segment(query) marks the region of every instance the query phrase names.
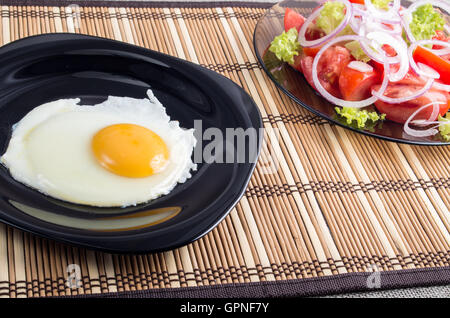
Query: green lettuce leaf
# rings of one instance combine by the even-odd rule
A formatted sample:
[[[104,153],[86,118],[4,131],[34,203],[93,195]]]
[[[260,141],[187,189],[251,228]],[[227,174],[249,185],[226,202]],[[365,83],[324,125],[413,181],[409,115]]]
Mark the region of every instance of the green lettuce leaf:
[[[345,46],[350,52],[355,59],[366,63],[370,61],[371,59],[372,58],[368,57],[362,49],[358,41],[352,41],[345,44]]]
[[[388,6],[391,1],[392,0],[372,0],[373,5],[377,8],[380,9],[384,10],[388,10],[389,8]]]
[[[324,31],[326,34],[330,34],[332,32],[338,27],[345,17],[345,6],[342,2],[338,2],[328,1],[323,6],[323,8],[317,18],[315,26],[320,29]],[[340,36],[354,34],[353,30],[351,28],[349,24],[337,35]]]
[[[445,25],[445,21],[442,15],[437,11],[433,8],[432,4],[426,4],[418,7],[412,14],[412,20],[410,24],[410,29],[413,35],[417,41],[431,39],[435,35],[437,30],[443,30],[443,26]]]
[[[345,5],[340,2],[326,2],[323,6],[323,8],[320,13],[316,21],[316,26],[323,30],[327,35],[336,29],[345,17]]]
[[[446,122],[445,124],[441,124],[439,127],[439,130],[442,137],[446,142],[450,141],[450,112],[447,112],[446,116],[444,117],[443,117],[439,115],[438,120],[441,121]]]
[[[270,46],[269,51],[273,52],[279,60],[293,64],[294,62],[294,56],[298,55],[301,47],[298,41],[298,32],[295,28],[291,28],[288,32],[284,31],[279,36],[275,37]]]
[[[374,123],[380,120],[384,120],[386,115],[384,114],[379,115],[376,111],[371,111],[363,110],[351,107],[344,107],[342,108],[338,107],[334,107],[338,115],[346,119],[347,124],[352,125],[350,124],[355,124],[357,128],[365,128],[367,121]]]

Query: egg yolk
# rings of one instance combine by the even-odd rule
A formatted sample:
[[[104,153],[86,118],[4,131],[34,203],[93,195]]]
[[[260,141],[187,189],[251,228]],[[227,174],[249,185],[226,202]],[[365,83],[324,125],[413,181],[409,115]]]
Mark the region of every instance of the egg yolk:
[[[92,149],[95,157],[102,167],[117,175],[134,178],[147,177],[152,175],[161,171],[166,167],[169,156],[168,148],[162,138],[152,131],[142,126],[131,124],[115,124],[102,129],[95,134],[92,140]]]

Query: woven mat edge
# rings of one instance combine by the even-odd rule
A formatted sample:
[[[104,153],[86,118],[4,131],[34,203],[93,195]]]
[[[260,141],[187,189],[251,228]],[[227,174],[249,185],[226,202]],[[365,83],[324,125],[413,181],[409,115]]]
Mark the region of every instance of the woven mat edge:
[[[60,6],[77,5],[85,7],[146,7],[169,8],[203,8],[226,7],[236,7],[259,8],[270,8],[277,2],[257,2],[235,1],[216,1],[200,2],[178,1],[103,1],[95,0],[91,1],[81,0],[0,0],[0,5],[11,6]]]
[[[327,294],[333,294],[362,291],[376,291],[365,286],[370,273],[351,273],[330,276],[280,281],[236,284],[224,284],[209,286],[174,288],[166,288],[124,292],[71,296],[67,297],[106,297],[110,298],[121,297],[138,297],[159,298],[163,297],[178,298],[219,297],[217,298],[234,297],[263,298],[268,297],[284,297],[317,296]],[[239,7],[270,8],[274,3],[254,2],[250,3],[237,1],[227,2],[175,2],[161,1],[154,2],[148,1],[95,1],[45,0],[0,0],[0,5],[33,6],[62,6],[76,4],[82,6],[117,7],[192,7],[196,8],[205,7]],[[439,268],[390,271],[380,272],[382,285],[378,290],[393,289],[408,287],[431,286],[450,284],[450,267],[441,267]]]
[[[450,266],[429,269],[429,268],[386,271],[379,272],[380,288],[369,288],[367,283],[373,273],[352,273],[329,276],[279,281],[244,283],[194,287],[167,288],[133,291],[72,296],[58,296],[49,298],[268,298],[291,297],[306,297],[337,294],[353,292],[365,292],[414,287],[424,287],[445,285],[450,284]],[[444,297],[449,295],[441,295]]]

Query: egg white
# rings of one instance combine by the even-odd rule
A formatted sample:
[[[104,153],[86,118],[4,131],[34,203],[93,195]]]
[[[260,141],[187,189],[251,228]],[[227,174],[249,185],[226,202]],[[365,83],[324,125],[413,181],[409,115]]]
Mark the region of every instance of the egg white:
[[[179,183],[184,183],[191,175],[191,170],[197,170],[191,158],[196,141],[193,129],[182,129],[177,121],[171,121],[164,108],[149,89],[147,99],[139,99],[111,96],[103,103],[92,106],[79,106],[80,99],[63,99],[44,104],[35,108],[14,126],[12,136],[5,154],[0,158],[0,162],[6,166],[14,179],[45,194],[55,198],[76,203],[103,207],[128,206],[146,202],[167,194]],[[128,123],[143,126],[157,133],[165,142],[169,150],[169,162],[163,171],[148,177],[140,178],[130,178],[119,176],[105,169],[97,162],[91,149],[92,138],[101,128],[120,123]]]

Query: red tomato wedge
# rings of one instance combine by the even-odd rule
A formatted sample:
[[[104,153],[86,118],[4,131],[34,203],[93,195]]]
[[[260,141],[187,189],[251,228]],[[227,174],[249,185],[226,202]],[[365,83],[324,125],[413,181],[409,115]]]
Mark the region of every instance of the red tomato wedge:
[[[289,8],[286,8],[285,14],[284,17],[284,28],[286,32],[292,28],[296,28],[298,32],[299,30],[305,21],[305,18],[300,14],[296,12]]]
[[[351,3],[360,4],[364,5],[365,4],[364,0],[350,0]]]
[[[410,68],[404,78],[397,82],[395,83],[397,84],[412,85],[419,85],[423,86],[427,83],[427,79],[423,77],[416,74],[414,70]],[[384,66],[381,64],[372,60],[368,63],[378,70],[379,71],[381,75],[381,82],[384,78]],[[399,68],[399,64],[394,64],[390,66],[391,73],[392,72],[396,72]]]
[[[352,101],[356,101],[363,100],[371,96],[371,88],[376,84],[380,83],[381,79],[380,72],[374,68],[371,71],[363,72],[351,68],[347,65],[342,71],[339,77],[339,88],[342,96],[345,100]]]
[[[420,46],[418,46],[413,53],[413,57],[416,63],[422,63],[431,67],[440,74],[440,80],[445,84],[450,85],[450,61],[442,58],[434,54],[430,51]]]
[[[303,50],[304,54],[308,56],[315,57],[321,48],[321,46],[317,47],[304,47]]]
[[[434,101],[443,102],[445,104],[439,104],[439,113],[442,117],[449,110],[450,106],[450,97],[448,93],[432,89],[420,97],[400,104],[391,104],[378,100],[375,102],[375,106],[380,113],[385,113],[387,119],[399,123],[405,123],[408,118],[420,107]],[[399,84],[389,85],[385,92],[385,95],[393,98],[397,98],[410,95],[422,87],[420,86]],[[432,113],[432,107],[430,106],[419,112],[414,118],[414,120],[422,119],[429,120]],[[381,85],[374,85],[373,89],[378,90]],[[437,120],[437,115],[436,118],[431,118],[431,120]]]
[[[332,46],[326,50],[320,58],[317,69],[318,73],[318,78],[323,87],[332,95],[340,98],[341,96],[339,88],[339,77],[343,69],[352,59],[350,52],[345,47],[337,46]],[[310,56],[304,56],[301,60],[301,65],[305,78],[312,87],[316,89],[312,76],[312,66],[314,58]]]

